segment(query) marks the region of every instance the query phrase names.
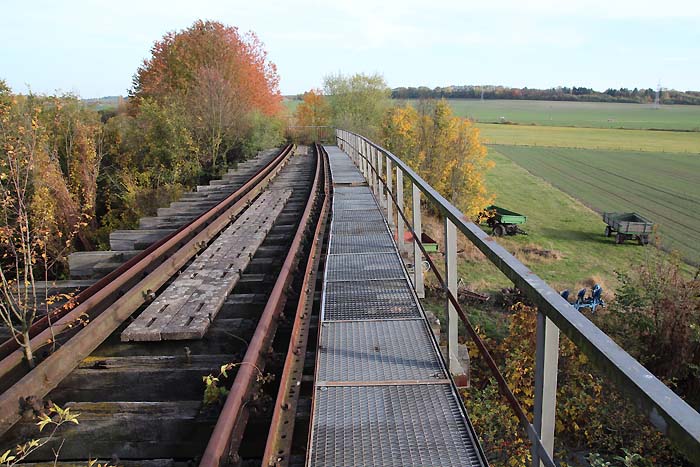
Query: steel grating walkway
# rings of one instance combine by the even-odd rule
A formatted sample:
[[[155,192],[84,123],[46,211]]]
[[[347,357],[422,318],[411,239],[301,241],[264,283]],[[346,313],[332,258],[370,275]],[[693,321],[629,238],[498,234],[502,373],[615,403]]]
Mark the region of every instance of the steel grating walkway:
[[[334,188],[330,241],[325,270],[310,442],[306,465],[313,467],[392,466],[487,466],[486,461],[418,300],[413,290],[383,214],[364,178],[348,156],[335,146],[327,147]]]

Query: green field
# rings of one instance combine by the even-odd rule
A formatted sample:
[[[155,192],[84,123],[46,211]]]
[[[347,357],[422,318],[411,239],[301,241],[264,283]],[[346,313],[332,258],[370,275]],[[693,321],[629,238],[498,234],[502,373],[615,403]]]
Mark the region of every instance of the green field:
[[[600,282],[609,293],[618,285],[615,271],[627,271],[640,267],[651,248],[634,244],[616,245],[611,239],[604,236],[605,225],[599,215],[565,192],[533,175],[501,153],[504,147],[489,147],[489,157],[497,164],[487,175],[488,188],[496,197],[495,203],[528,216],[527,222],[523,227],[528,234],[497,239],[501,244],[556,289],[568,288],[576,291],[580,286]],[[485,259],[468,259],[459,261],[459,272],[466,282],[478,290],[494,290],[510,285],[510,281]],[[552,252],[553,256],[548,258],[525,252],[532,249]],[[684,269],[689,273],[694,269],[688,266]],[[490,234],[490,229],[484,225],[485,230]]]
[[[498,123],[504,121],[525,125],[558,126],[601,128],[649,129],[700,131],[700,106],[664,105],[657,109],[652,105],[641,104],[571,102],[516,100],[448,99],[448,101],[457,115],[468,117],[480,122],[489,123]],[[401,102],[417,103],[415,99]]]
[[[658,224],[658,230],[665,248],[679,251],[686,260],[693,263],[700,263],[700,155],[694,154],[585,150],[562,148],[549,148],[506,146],[498,145],[495,150],[527,170],[581,201],[597,211],[638,212]]]
[[[544,126],[530,126],[495,124],[477,124],[486,143],[513,145],[545,146],[633,151],[678,152],[700,153],[700,133],[693,132],[639,130],[630,130],[562,127]]]
[[[293,98],[284,97],[282,103],[284,107],[285,107],[289,114],[293,114],[296,109],[296,107],[303,101]]]

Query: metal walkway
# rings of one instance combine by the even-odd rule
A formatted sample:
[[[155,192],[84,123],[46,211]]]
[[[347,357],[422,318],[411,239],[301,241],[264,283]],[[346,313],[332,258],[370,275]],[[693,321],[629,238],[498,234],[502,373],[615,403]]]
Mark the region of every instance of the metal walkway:
[[[311,440],[307,463],[311,467],[350,466],[486,466],[484,456],[411,284],[384,217],[362,175],[345,153],[333,146],[327,147],[334,188],[330,242],[324,278],[323,298],[314,394]]]

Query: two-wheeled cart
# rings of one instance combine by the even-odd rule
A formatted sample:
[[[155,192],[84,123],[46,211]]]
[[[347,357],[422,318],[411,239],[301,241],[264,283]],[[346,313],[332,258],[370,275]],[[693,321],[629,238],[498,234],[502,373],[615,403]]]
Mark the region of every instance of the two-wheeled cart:
[[[637,213],[623,213],[605,212],[603,215],[603,220],[607,225],[605,229],[606,238],[615,235],[615,240],[617,244],[622,244],[626,240],[636,239],[640,245],[645,245],[649,243],[649,238],[652,233],[654,224],[650,221]]]
[[[492,234],[497,237],[501,237],[505,235],[527,234],[518,227],[524,224],[528,218],[523,215],[492,204],[491,206],[486,207],[480,216],[480,219],[486,217],[486,222],[492,229]]]

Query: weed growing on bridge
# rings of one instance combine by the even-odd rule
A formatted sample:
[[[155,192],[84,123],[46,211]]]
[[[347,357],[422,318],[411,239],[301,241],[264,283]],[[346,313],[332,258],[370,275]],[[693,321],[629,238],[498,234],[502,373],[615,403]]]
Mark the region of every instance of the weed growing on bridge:
[[[203,401],[205,406],[217,404],[230,393],[229,389],[223,384],[223,380],[228,378],[228,372],[244,364],[248,364],[254,367],[257,373],[256,381],[262,385],[273,380],[275,375],[269,374],[265,374],[256,366],[247,362],[241,362],[237,363],[229,363],[221,366],[217,375],[210,374],[202,377],[205,387]]]
[[[63,408],[56,404],[50,402],[44,407],[40,407],[36,416],[38,421],[36,424],[40,433],[43,433],[45,428],[50,429],[47,435],[38,439],[31,439],[28,441],[17,445],[13,448],[5,450],[4,452],[0,451],[0,466],[5,467],[12,467],[19,464],[25,460],[32,454],[43,447],[49,444],[57,441],[57,432],[63,425],[70,424],[79,424],[79,419],[80,414],[71,412],[70,408]],[[87,462],[87,467],[116,467],[106,463],[99,463],[98,459],[92,460],[92,459]],[[60,452],[65,440],[61,440],[60,444],[56,448],[52,448],[54,459],[53,465],[57,464]]]

